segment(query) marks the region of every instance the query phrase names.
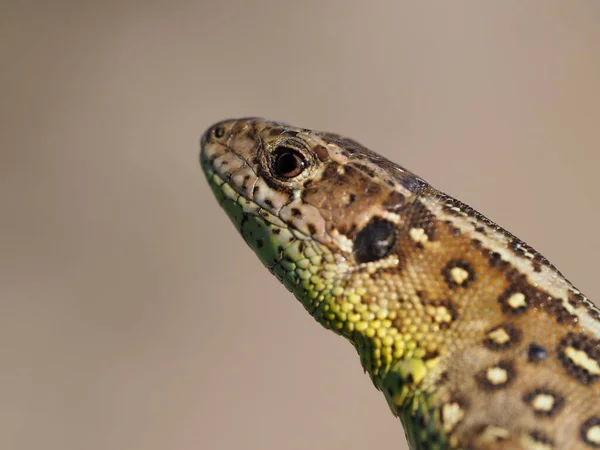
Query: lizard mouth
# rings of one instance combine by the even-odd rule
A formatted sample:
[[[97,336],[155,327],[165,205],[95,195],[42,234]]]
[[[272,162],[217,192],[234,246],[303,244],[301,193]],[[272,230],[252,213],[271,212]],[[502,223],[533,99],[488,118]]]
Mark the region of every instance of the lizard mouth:
[[[334,257],[329,249],[314,237],[297,228],[292,222],[283,220],[278,213],[277,208],[263,204],[265,199],[261,194],[254,195],[256,186],[260,184],[262,195],[268,187],[263,181],[245,156],[228,144],[226,135],[220,143],[210,139],[202,138],[200,157],[201,166],[215,197],[245,241],[255,252],[265,267],[279,279],[289,290],[294,291],[315,277],[317,271],[340,269],[334,263]]]
[[[260,152],[261,140],[258,136],[262,127],[273,125],[280,127],[285,125],[279,122],[269,122],[253,118],[218,122],[207,130],[201,138],[200,162],[204,173],[219,203],[228,213],[231,219],[238,229],[242,222],[253,217],[279,229],[273,231],[278,235],[283,228],[292,233],[295,239],[306,240],[315,239],[312,235],[297,225],[294,221],[286,220],[281,214],[282,207],[289,203],[288,193],[279,192],[261,176],[257,159]]]

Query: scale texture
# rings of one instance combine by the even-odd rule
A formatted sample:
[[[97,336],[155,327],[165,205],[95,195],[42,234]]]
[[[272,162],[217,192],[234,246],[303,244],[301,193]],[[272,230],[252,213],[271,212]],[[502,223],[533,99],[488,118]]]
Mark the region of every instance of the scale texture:
[[[453,449],[504,450],[600,449],[600,311],[546,259],[531,247],[465,204],[433,188],[421,178],[354,141],[336,134],[309,130],[256,118],[221,121],[207,130],[201,140],[200,164],[218,201],[245,240],[268,269],[288,288],[319,323],[345,338],[356,348],[362,365],[376,386],[385,396],[393,414],[401,419],[410,447],[415,450]]]

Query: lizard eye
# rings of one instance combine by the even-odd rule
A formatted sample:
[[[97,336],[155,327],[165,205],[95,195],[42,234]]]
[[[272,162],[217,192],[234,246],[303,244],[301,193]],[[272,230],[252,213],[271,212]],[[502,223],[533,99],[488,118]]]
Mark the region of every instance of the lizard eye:
[[[286,179],[294,178],[301,174],[307,167],[308,163],[305,156],[299,151],[293,148],[284,146],[279,146],[274,150],[273,155],[272,171],[274,175],[279,178]]]

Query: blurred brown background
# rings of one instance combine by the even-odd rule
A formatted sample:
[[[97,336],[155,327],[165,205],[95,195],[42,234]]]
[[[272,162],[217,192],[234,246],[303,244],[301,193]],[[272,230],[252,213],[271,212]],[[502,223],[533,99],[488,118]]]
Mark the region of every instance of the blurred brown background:
[[[263,269],[213,200],[198,165],[198,137],[212,122],[228,117],[256,115],[347,134],[411,169],[436,186],[474,206],[540,250],[592,299],[600,298],[596,272],[600,250],[598,194],[600,190],[600,1],[388,1],[220,2],[216,1],[22,2],[5,0],[0,7],[0,251],[0,448],[9,450],[57,449],[324,449],[401,448],[405,441],[399,424],[361,370],[353,348],[319,327],[282,286]]]

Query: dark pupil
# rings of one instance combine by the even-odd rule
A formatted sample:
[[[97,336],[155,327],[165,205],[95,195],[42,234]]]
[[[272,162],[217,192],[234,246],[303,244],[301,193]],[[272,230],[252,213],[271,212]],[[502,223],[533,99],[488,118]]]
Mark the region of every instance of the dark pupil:
[[[304,168],[304,164],[303,160],[299,154],[294,150],[283,149],[276,157],[275,164],[275,169],[278,174],[285,177],[292,177],[296,176],[300,174]]]
[[[216,138],[220,138],[224,136],[225,132],[224,128],[219,126],[214,129],[214,134]]]

